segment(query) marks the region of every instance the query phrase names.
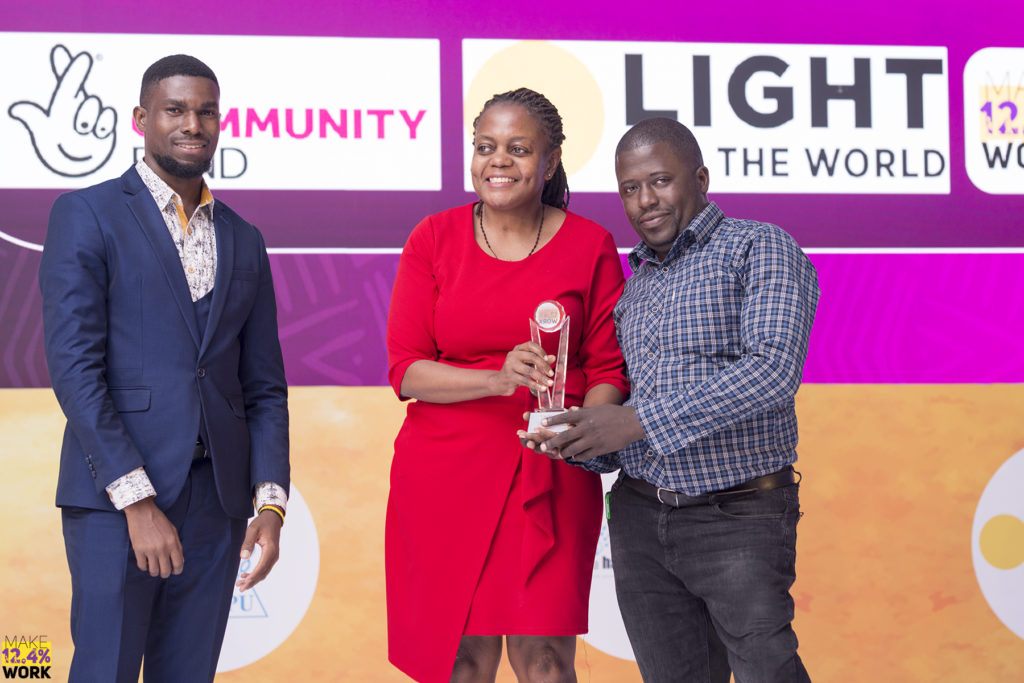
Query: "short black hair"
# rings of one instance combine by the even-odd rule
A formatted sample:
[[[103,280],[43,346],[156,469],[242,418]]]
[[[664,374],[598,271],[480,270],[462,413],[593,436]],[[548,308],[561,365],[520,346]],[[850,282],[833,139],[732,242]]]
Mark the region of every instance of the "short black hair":
[[[698,168],[703,165],[702,153],[698,143],[692,132],[684,125],[673,119],[665,118],[649,118],[641,121],[628,130],[619,141],[615,151],[616,158],[623,152],[664,142],[668,144],[681,159],[695,161]]]
[[[218,80],[212,69],[200,60],[189,55],[178,54],[161,58],[148,67],[143,76],[140,92],[140,106],[144,107],[148,92],[152,86],[164,79],[175,76],[187,76],[207,78],[219,86]]]

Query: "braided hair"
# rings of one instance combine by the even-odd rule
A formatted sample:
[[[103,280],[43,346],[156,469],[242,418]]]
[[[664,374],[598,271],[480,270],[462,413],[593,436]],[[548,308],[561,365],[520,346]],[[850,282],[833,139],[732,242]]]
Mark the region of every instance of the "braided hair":
[[[562,119],[556,107],[543,95],[526,87],[494,95],[485,105],[473,122],[474,134],[481,116],[491,106],[499,104],[517,104],[525,108],[540,124],[551,150],[560,147],[565,138],[562,126]],[[569,192],[566,173],[560,159],[551,179],[545,181],[541,199],[542,203],[557,208],[566,209],[569,202]]]

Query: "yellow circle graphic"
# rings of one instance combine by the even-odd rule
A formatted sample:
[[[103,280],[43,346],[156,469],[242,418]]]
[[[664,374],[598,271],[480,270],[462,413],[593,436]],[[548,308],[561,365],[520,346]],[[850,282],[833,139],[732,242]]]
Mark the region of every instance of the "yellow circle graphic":
[[[566,172],[570,177],[587,163],[596,151],[604,129],[604,110],[602,93],[594,77],[583,63],[571,53],[546,41],[522,41],[498,52],[485,62],[471,81],[464,103],[464,118],[467,135],[472,137],[472,123],[484,105],[493,95],[525,86],[546,96],[555,106],[562,117],[565,136],[562,159]]]
[[[980,533],[979,544],[982,555],[994,568],[1006,570],[1013,569],[1024,563],[1024,521],[1012,515],[1002,514],[992,518],[985,524]]]

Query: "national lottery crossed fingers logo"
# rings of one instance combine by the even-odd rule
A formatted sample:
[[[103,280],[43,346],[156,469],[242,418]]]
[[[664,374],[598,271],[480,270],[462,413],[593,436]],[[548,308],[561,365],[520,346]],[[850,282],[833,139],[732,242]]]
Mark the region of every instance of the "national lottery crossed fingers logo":
[[[49,169],[60,176],[75,177],[89,175],[104,165],[113,153],[116,143],[116,110],[104,106],[100,98],[86,91],[86,83],[94,63],[93,57],[84,51],[74,55],[62,44],[56,44],[50,52],[50,63],[56,82],[47,107],[32,101],[19,101],[11,104],[8,110],[10,117],[22,123],[28,131],[37,157]]]
[[[22,634],[12,635],[4,634],[0,656],[0,667],[4,679],[52,679],[50,672],[52,660],[52,644],[47,635],[38,635]]]

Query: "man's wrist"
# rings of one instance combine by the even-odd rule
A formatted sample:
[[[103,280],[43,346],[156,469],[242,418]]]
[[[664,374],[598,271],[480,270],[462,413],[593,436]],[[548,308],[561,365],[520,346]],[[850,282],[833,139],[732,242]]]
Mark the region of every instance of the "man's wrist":
[[[639,413],[635,406],[623,406],[628,412],[625,418],[626,422],[626,437],[629,441],[626,444],[645,439],[645,434],[644,428]]]
[[[155,497],[148,497],[135,502],[125,507],[122,511],[128,518],[141,515],[152,515],[153,511],[159,510],[155,504]]]
[[[285,513],[279,506],[271,504],[267,504],[260,507],[257,512],[257,515],[261,514],[265,511],[269,511],[279,516],[282,524],[283,525],[285,518]]]

